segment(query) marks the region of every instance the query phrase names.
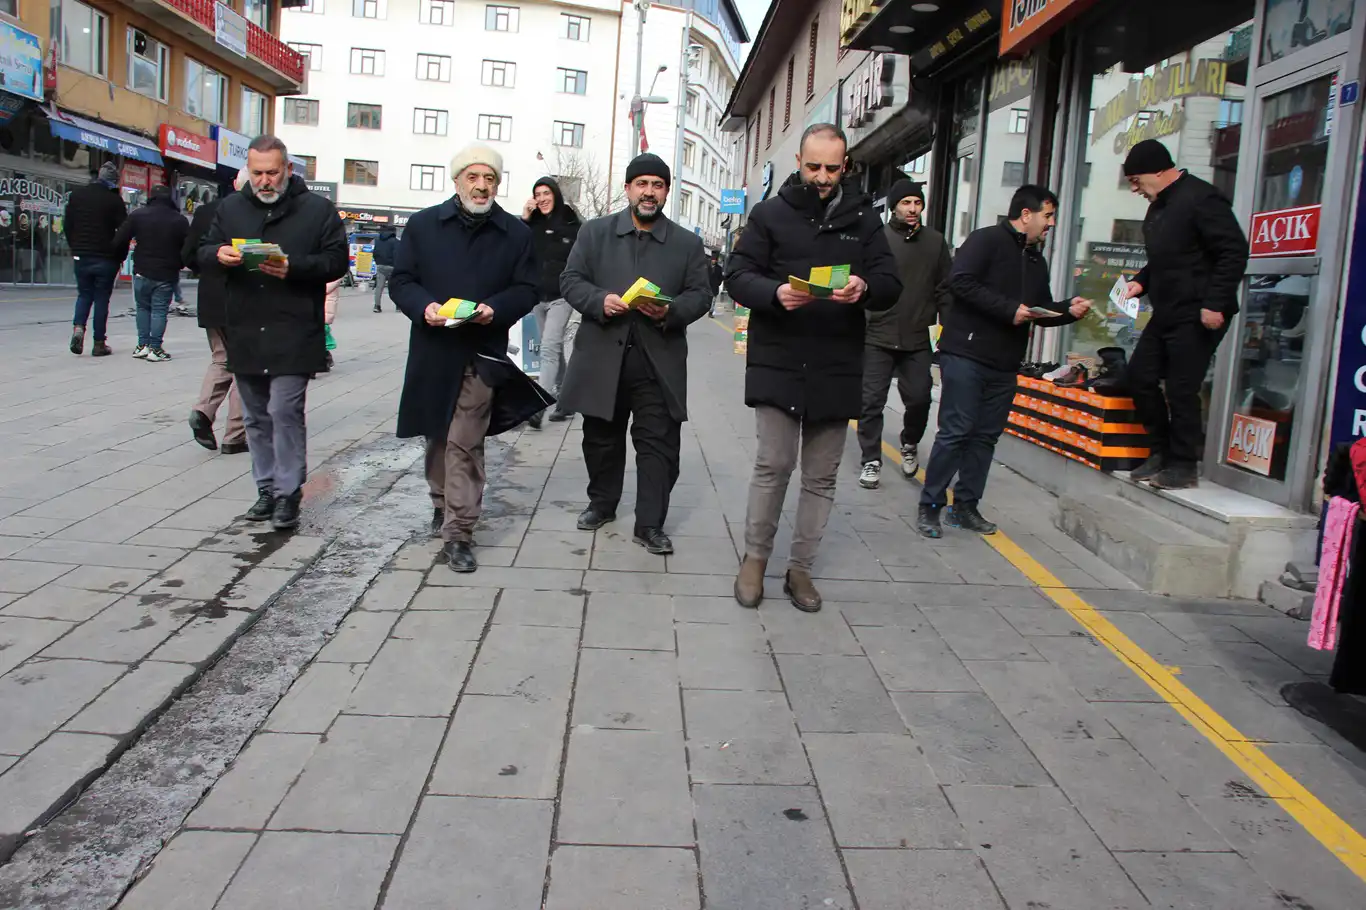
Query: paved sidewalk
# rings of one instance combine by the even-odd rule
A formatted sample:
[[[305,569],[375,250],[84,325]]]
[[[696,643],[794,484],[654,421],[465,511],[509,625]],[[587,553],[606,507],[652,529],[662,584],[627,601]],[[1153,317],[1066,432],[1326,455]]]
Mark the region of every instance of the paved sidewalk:
[[[796,908],[1200,908],[1348,910],[1366,905],[1366,886],[1133,672],[984,541],[954,531],[932,545],[911,533],[916,488],[887,466],[881,491],[860,490],[851,432],[834,516],[816,573],[827,607],[815,616],[798,613],[781,598],[779,557],[761,610],[743,611],[730,597],[753,449],[752,414],[739,403],[743,368],[722,328],[705,320],[692,331],[692,421],[684,427],[683,470],[668,525],[678,554],[653,558],[629,541],[632,477],[619,521],[594,535],[573,530],[585,480],[577,424],[509,434],[489,446],[492,470],[475,576],[457,576],[436,562],[437,545],[421,536],[375,549],[384,566],[240,754],[205,798],[167,821],[174,836],[120,905],[127,910],[488,907],[492,910],[792,910]],[[1352,826],[1366,830],[1366,758],[1334,733],[1285,704],[1284,684],[1321,682],[1331,657],[1304,648],[1305,626],[1252,602],[1176,600],[1146,595],[1052,527],[1050,497],[998,468],[985,506],[1015,542],[1179,678]],[[44,903],[73,865],[57,862],[110,802],[100,783],[0,869],[0,904],[71,908],[98,905],[79,897]],[[372,393],[392,410],[401,340],[376,338],[356,351],[358,385],[334,401],[340,412]],[[410,473],[354,522],[423,508],[421,481]],[[313,566],[285,591],[262,623],[319,597]],[[258,626],[214,669],[225,670]],[[786,518],[777,556],[791,538]],[[115,768],[136,781],[138,766]]]

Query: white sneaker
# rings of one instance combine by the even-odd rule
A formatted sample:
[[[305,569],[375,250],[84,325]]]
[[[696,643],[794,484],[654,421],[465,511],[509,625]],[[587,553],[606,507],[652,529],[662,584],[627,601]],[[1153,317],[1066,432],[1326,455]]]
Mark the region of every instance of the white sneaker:
[[[913,479],[919,471],[920,465],[918,458],[918,447],[915,445],[903,445],[901,449],[901,470],[904,476],[908,479]]]
[[[161,348],[148,348],[144,358],[147,362],[151,363],[164,362],[172,359],[170,355]]]
[[[863,464],[859,480],[860,486],[866,489],[874,489],[878,488],[880,481],[881,462],[875,461],[871,461]]]
[[[132,357],[141,359],[147,356],[149,349],[146,345],[137,345],[132,353]]]

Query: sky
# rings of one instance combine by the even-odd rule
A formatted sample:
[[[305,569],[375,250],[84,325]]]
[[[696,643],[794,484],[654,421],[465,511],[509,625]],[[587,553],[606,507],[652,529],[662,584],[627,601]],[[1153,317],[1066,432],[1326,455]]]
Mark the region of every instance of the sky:
[[[737,6],[752,40],[756,37],[765,15],[770,4],[769,0],[736,0]],[[749,46],[746,46],[745,51],[747,56]]]

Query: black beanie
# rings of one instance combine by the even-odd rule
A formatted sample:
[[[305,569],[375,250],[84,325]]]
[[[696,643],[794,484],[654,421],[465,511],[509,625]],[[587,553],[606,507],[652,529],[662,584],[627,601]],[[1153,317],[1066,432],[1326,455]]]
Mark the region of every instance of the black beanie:
[[[1124,163],[1123,172],[1126,177],[1157,173],[1175,167],[1174,162],[1166,146],[1154,139],[1146,139],[1133,146]]]
[[[657,155],[650,153],[644,153],[636,157],[628,164],[625,174],[625,181],[628,185],[641,176],[652,176],[661,178],[667,187],[671,186],[671,171],[667,164]]]
[[[920,199],[923,204],[925,200],[923,184],[905,178],[895,181],[887,195],[887,204],[889,209],[893,209],[904,199],[908,197],[915,197]]]

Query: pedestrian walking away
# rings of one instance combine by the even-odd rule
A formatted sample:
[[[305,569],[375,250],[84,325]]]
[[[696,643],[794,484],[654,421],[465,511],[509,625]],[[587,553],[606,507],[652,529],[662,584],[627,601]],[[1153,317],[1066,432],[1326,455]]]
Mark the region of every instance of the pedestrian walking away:
[[[182,252],[182,262],[198,275],[197,318],[199,326],[205,330],[211,355],[201,386],[199,398],[188,417],[193,437],[201,446],[225,454],[245,453],[248,449],[241,400],[233,375],[227,368],[227,351],[224,331],[227,321],[227,274],[215,259],[206,263],[200,262],[199,249],[223,198],[241,189],[248,181],[248,172],[243,167],[232,184],[221,188],[219,197],[198,207],[193,216]],[[221,448],[213,430],[219,407],[227,400],[227,420]]]
[[[1202,387],[1212,359],[1238,309],[1238,290],[1247,267],[1250,246],[1227,198],[1209,183],[1176,167],[1167,148],[1155,139],[1136,144],[1125,160],[1124,171],[1133,192],[1150,201],[1143,225],[1148,264],[1125,286],[1125,299],[1147,296],[1152,312],[1129,361],[1128,378],[1137,415],[1148,433],[1150,457],[1129,476],[1161,489],[1179,489],[1197,486],[1197,465],[1203,445]]]
[[[549,177],[543,177],[534,184],[532,198],[525,204],[522,217],[532,231],[536,256],[539,264],[539,299],[534,312],[540,335],[540,384],[554,395],[558,395],[582,316],[570,306],[560,291],[560,280],[581,224],[578,214],[564,200],[557,182]],[[551,422],[560,422],[572,416],[560,406],[550,413]],[[536,414],[528,421],[533,428],[540,429],[542,414]]]
[[[919,470],[919,445],[928,424],[932,392],[930,328],[938,323],[949,299],[946,283],[953,262],[944,235],[922,223],[925,201],[923,185],[903,178],[893,185],[886,199],[891,218],[884,230],[902,283],[902,293],[891,309],[868,312],[863,374],[863,409],[857,429],[861,456],[860,486],[877,489],[881,478],[884,412],[891,383],[895,379],[904,410],[899,440],[901,471],[906,478],[914,478]]]
[[[1091,302],[1079,297],[1055,303],[1051,297],[1049,270],[1040,248],[1056,220],[1057,197],[1041,186],[1024,185],[1013,194],[1006,223],[979,229],[968,236],[955,256],[948,284],[952,301],[945,314],[939,347],[941,382],[937,435],[926,470],[915,527],[922,535],[932,539],[942,537],[941,512],[955,474],[954,503],[948,514],[949,525],[982,534],[994,534],[997,526],[984,518],[979,511],[996,444],[1006,425],[1016,391],[1018,369],[1028,347],[1031,325],[1058,326],[1074,323],[1089,311]]]
[[[455,191],[447,201],[411,216],[399,246],[389,295],[411,321],[408,357],[398,416],[397,436],[426,438],[425,472],[433,505],[433,533],[443,538],[443,556],[453,572],[474,572],[478,569],[473,534],[482,509],[485,480],[485,438],[511,429],[552,404],[554,399],[515,366],[507,355],[509,329],[530,312],[537,302],[538,276],[531,230],[517,217],[503,210],[495,201],[503,170],[502,155],[484,145],[469,145],[449,162]],[[439,308],[453,298],[478,303],[468,320],[449,327]]]
[[[706,315],[711,300],[705,251],[701,239],[670,221],[663,213],[671,187],[671,171],[660,157],[646,153],[630,161],[625,172],[628,208],[584,225],[570,255],[560,286],[567,301],[584,317],[563,389],[562,409],[584,415],[582,448],[589,475],[588,505],[576,521],[579,529],[593,531],[615,519],[623,489],[628,424],[636,453],[637,491],[633,540],[655,555],[672,554],[674,545],[664,531],[671,495],[679,474],[682,423],[687,419],[687,326]],[[647,297],[625,302],[624,295],[642,278],[670,302],[653,302]]]
[[[849,421],[861,415],[865,310],[884,310],[897,302],[902,287],[881,221],[866,194],[842,182],[848,164],[846,135],[832,123],[809,126],[800,141],[796,170],[773,197],[756,205],[728,264],[726,283],[733,301],[750,310],[744,403],[755,409],[757,454],[748,497],[744,557],[733,591],[739,604],[757,608],[763,596],[763,581],[791,474],[801,458],[801,490],[783,590],[796,608],[813,613],[822,607],[811,573],[830,513]],[[823,299],[792,286],[788,276],[807,277],[814,268],[848,265],[848,282]]]
[[[114,236],[127,217],[127,209],[118,189],[118,168],[113,162],[105,162],[89,185],[72,190],[63,215],[63,231],[73,256],[77,290],[69,349],[76,355],[83,354],[87,324],[93,320],[92,356],[106,356],[112,353],[107,343],[107,323],[110,300],[122,260],[114,246]]]
[[[226,327],[227,366],[233,373],[243,401],[246,431],[259,498],[245,515],[250,521],[270,521],[277,531],[297,527],[307,464],[306,392],[310,376],[325,370],[324,299],[328,282],[341,278],[349,266],[349,250],[343,224],[332,202],[308,190],[301,176],[292,175],[285,144],[275,136],[262,135],[248,145],[248,184],[222,200],[199,250],[201,270],[215,262],[226,270]],[[250,267],[232,241],[236,237],[277,244],[285,255]]]
[[[709,281],[712,298],[709,315],[714,317],[718,298],[723,282],[723,270],[716,252],[711,252],[709,260]]]
[[[172,359],[163,347],[168,312],[183,263],[183,248],[189,233],[189,224],[176,206],[168,186],[152,187],[147,203],[130,214],[115,235],[114,246],[121,259],[126,257],[130,243],[137,242],[133,254],[134,288],[136,311],[137,345],[132,356],[154,364]]]
[[[382,311],[382,301],[386,284],[392,279],[396,254],[399,243],[395,231],[385,227],[374,242],[372,254],[376,272],[374,290],[373,312],[378,313]],[[395,305],[395,311],[400,309]]]

